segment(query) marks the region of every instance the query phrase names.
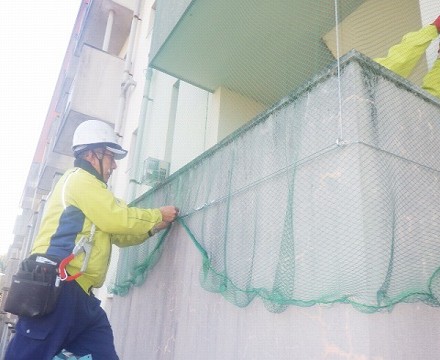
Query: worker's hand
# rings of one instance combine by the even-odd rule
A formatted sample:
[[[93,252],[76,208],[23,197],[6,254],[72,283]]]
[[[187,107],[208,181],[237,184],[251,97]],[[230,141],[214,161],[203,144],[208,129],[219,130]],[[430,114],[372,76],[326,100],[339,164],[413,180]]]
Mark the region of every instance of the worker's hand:
[[[438,32],[440,35],[440,15],[432,24],[432,25],[436,26]]]
[[[177,207],[173,206],[165,206],[158,209],[161,211],[162,217],[162,221],[164,222],[171,223],[175,220],[179,213],[179,209]]]

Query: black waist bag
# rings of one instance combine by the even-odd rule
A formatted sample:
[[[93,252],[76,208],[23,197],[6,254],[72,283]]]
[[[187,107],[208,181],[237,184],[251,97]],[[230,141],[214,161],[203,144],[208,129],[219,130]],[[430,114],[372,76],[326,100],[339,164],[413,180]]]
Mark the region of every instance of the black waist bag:
[[[53,311],[57,302],[62,283],[59,281],[58,272],[58,261],[51,259],[46,255],[35,255],[35,254],[24,260],[23,260],[17,273],[12,278],[12,282],[4,306],[5,311],[16,315],[30,317],[38,317],[46,315]]]

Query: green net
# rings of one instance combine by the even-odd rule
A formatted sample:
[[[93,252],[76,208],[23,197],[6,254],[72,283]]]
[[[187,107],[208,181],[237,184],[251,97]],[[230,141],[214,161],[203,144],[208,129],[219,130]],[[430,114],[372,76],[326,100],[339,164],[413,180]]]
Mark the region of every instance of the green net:
[[[440,106],[437,100],[414,85],[380,66],[356,51],[352,51],[333,63],[247,124],[172,175],[165,181],[133,202],[134,206],[155,207],[164,204],[177,204],[182,215],[169,233],[160,233],[142,245],[122,250],[112,292],[119,295],[126,295],[132,286],[141,285],[160,256],[165,241],[183,241],[190,238],[200,252],[203,260],[200,276],[202,286],[209,291],[221,293],[227,300],[241,307],[247,306],[255,297],[260,298],[271,312],[282,312],[288,305],[309,306],[316,304],[349,303],[363,312],[389,310],[399,302],[421,301],[438,307],[440,252],[440,158],[437,153],[440,140]]]

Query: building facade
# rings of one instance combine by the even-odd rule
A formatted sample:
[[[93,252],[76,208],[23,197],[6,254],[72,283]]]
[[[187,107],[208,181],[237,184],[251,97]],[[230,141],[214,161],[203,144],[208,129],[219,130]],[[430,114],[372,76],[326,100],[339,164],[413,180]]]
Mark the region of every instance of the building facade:
[[[362,99],[361,104],[373,102],[360,79],[358,87],[349,88],[350,79],[369,71],[381,73],[381,69],[364,59],[385,56],[388,48],[405,34],[426,25],[438,15],[432,1],[392,0],[384,4],[380,0],[335,2],[292,0],[259,1],[145,0],[83,0],[77,18],[23,193],[21,204],[23,212],[17,219],[3,290],[6,296],[8,280],[31,249],[47,197],[57,180],[73,163],[71,141],[75,128],[86,119],[102,119],[113,126],[129,156],[119,163],[109,185],[117,196],[141,205],[145,194],[158,194],[151,207],[175,202],[189,216],[241,191],[232,190],[225,194],[206,189],[227,186],[217,179],[239,174],[245,180],[237,189],[244,189],[262,181],[258,173],[269,177],[294,164],[295,169],[326,147],[316,139],[327,123],[315,119],[332,119],[335,127],[327,132],[338,146],[351,136],[345,125],[348,121],[362,122],[360,112],[345,107],[347,99]],[[258,295],[254,301],[240,301],[239,295],[212,289],[209,293],[200,286],[199,273],[204,261],[182,222],[175,224],[159,258],[138,283],[123,294],[111,290],[123,284],[121,278],[131,270],[123,267],[121,257],[137,266],[134,255],[114,249],[107,285],[98,292],[111,321],[121,359],[343,359],[348,358],[407,359],[430,359],[439,349],[438,309],[419,302],[394,306],[399,300],[389,302],[389,312],[368,314],[347,304],[350,295],[335,296],[326,302],[323,297],[294,297],[293,288],[283,295],[282,307],[275,299],[275,284],[268,285],[272,292],[269,297]],[[429,102],[430,117],[440,113],[436,100],[416,87],[435,59],[436,51],[432,46],[406,82],[385,74],[385,82],[407,90],[404,95],[393,88],[384,107],[390,113],[408,95],[407,104],[422,97],[422,102],[414,102],[414,112]],[[273,243],[264,231],[257,229],[257,208],[281,205],[244,199],[235,212],[226,212],[224,227],[229,229],[221,238],[233,238],[249,213],[255,226],[245,236],[261,244],[267,239],[269,247],[255,246],[252,256],[254,260],[276,248],[286,254],[285,242]],[[287,133],[279,123],[295,122],[296,117],[315,126],[301,130],[302,137],[292,139],[312,145],[275,152]],[[210,237],[220,229],[213,226],[215,215],[192,221],[208,225],[197,233]],[[6,343],[13,332],[14,317],[3,313],[2,344]],[[230,248],[222,257],[246,258],[249,239],[242,248]],[[335,166],[327,169],[317,186],[340,179]],[[235,145],[234,156],[209,166],[209,162]],[[342,89],[341,70],[359,64]],[[368,189],[367,195],[361,191],[355,203],[361,207],[378,189]],[[333,230],[327,216],[307,219],[316,228],[315,220]],[[304,117],[282,113],[290,107],[306,109]],[[349,199],[336,198],[334,207],[325,206],[325,211],[332,213]],[[201,244],[211,265],[215,255],[208,244]],[[275,267],[289,266],[276,262],[260,271],[279,274]],[[339,246],[343,247],[352,240],[341,231]],[[261,288],[253,278],[240,289]],[[364,110],[369,122],[375,119],[376,110]],[[369,219],[359,210],[358,223],[367,224]],[[278,182],[267,184],[276,199]],[[281,195],[294,187],[287,179],[286,188],[278,188]],[[370,243],[368,229],[359,232],[361,238]],[[328,187],[320,196],[333,198],[334,192]],[[209,194],[202,202],[192,201],[204,192]],[[307,273],[328,271],[317,265]],[[314,197],[294,199],[310,204]],[[357,168],[360,174],[367,165],[361,161]],[[322,277],[304,277],[304,284]],[[338,74],[336,83],[328,80],[334,72]],[[333,275],[344,284],[345,274]],[[397,8],[402,20],[393,22]],[[173,192],[174,186],[192,190]],[[357,211],[350,207],[345,218]],[[323,229],[320,238],[331,236]],[[254,147],[255,151],[245,156],[246,150]],[[353,48],[364,55],[349,53]],[[435,169],[435,165],[416,160]],[[237,265],[237,275],[244,269]],[[307,188],[296,192],[305,195]],[[309,99],[303,103],[295,97]],[[228,269],[235,267],[227,260]],[[264,146],[266,139],[274,142]],[[286,258],[286,264],[295,262]]]

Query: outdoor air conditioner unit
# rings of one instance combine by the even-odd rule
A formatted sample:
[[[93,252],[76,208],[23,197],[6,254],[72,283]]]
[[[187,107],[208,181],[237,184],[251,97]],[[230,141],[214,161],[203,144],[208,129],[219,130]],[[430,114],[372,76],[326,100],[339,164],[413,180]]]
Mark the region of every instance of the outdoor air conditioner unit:
[[[153,186],[163,181],[169,175],[170,163],[156,158],[149,157],[145,159],[143,164],[142,183],[151,186]]]

